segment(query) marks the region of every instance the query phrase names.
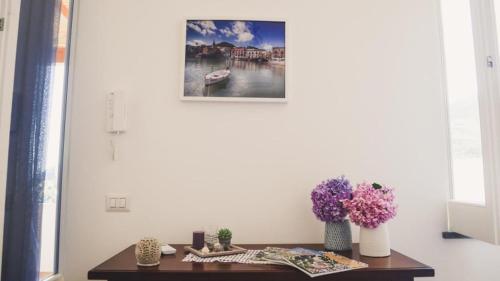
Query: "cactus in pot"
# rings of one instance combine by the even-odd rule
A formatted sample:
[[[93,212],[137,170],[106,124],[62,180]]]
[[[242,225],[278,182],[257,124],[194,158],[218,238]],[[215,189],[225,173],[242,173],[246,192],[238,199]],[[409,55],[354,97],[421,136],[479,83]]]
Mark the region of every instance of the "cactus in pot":
[[[232,232],[227,228],[221,228],[217,233],[217,235],[219,242],[225,250],[229,250],[231,244]]]

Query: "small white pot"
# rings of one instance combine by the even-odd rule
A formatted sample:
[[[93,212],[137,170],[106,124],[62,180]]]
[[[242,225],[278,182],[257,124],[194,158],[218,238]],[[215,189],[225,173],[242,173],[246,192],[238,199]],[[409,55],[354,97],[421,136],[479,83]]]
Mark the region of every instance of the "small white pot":
[[[390,244],[389,233],[387,223],[384,223],[373,229],[362,227],[360,229],[360,254],[364,256],[373,257],[385,257],[390,256]]]

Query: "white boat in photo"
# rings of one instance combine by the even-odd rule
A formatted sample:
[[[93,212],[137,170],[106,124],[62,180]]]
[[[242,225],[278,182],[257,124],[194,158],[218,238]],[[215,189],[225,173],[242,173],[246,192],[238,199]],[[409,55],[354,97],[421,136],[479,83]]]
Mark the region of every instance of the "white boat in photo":
[[[219,70],[215,71],[205,75],[205,86],[209,86],[223,81],[229,78],[231,72],[228,67],[227,69]]]
[[[270,64],[278,66],[285,66],[285,60],[283,59],[273,59],[269,61]]]

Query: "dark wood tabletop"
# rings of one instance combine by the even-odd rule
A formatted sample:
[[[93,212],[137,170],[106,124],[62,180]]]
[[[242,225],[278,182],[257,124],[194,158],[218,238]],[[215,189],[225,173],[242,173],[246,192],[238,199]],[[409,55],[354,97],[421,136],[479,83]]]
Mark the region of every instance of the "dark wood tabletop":
[[[182,245],[170,245],[177,249],[176,255],[161,256],[161,265],[149,268],[137,266],[134,251],[135,246],[132,245],[88,272],[88,280],[129,281],[165,281],[169,280],[182,281],[210,280],[217,281],[287,281],[312,280],[307,275],[292,267],[277,265],[263,265],[228,263],[201,263],[181,262],[186,254]],[[370,267],[361,269],[338,273],[314,278],[315,281],[332,280],[352,281],[359,280],[365,280],[376,281],[380,280],[389,281],[394,280],[409,281],[416,277],[434,277],[434,269],[393,250],[391,252],[391,256],[383,258],[374,258],[359,256],[359,245],[354,243],[352,251],[338,252],[337,253],[353,259],[367,263]],[[302,247],[313,249],[323,249],[323,244],[283,244],[261,245],[254,244],[250,245],[238,245],[248,249],[262,249],[268,246],[288,248]]]

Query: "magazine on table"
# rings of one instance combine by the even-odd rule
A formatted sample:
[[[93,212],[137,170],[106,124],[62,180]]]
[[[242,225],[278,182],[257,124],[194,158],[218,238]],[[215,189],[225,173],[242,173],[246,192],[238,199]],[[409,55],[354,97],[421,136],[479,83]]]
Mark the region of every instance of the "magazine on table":
[[[346,257],[338,255],[332,252],[325,252],[302,248],[287,249],[285,248],[267,247],[258,254],[257,255],[254,260],[257,263],[269,262],[273,264],[278,264],[291,266],[297,268],[311,277],[315,277],[330,274],[368,267],[368,265],[364,263],[350,259]]]

